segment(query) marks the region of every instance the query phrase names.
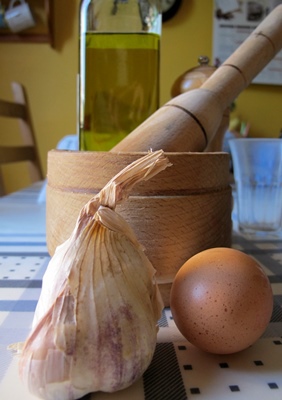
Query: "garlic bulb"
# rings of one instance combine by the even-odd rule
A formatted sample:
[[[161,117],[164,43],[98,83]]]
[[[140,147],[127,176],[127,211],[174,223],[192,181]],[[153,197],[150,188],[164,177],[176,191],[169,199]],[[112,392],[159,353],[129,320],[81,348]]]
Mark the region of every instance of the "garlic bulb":
[[[117,175],[92,199],[82,209],[71,237],[57,248],[44,276],[42,290],[35,313],[32,330],[24,345],[20,356],[19,367],[21,377],[32,393],[46,400],[64,400],[77,399],[88,393],[98,391],[113,392],[129,386],[140,377],[150,364],[156,344],[157,324],[163,305],[155,278],[155,270],[145,255],[132,230],[125,220],[115,212],[115,206],[127,197],[132,187],[141,180],[147,180],[171,164],[161,151],[150,153],[131,164]]]

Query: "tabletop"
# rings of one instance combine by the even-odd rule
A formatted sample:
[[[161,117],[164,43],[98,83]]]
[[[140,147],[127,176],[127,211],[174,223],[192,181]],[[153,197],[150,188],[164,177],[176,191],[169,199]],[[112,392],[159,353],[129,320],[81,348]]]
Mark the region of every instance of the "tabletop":
[[[100,393],[84,396],[88,400],[184,400],[188,399],[207,400],[251,400],[282,400],[282,237],[269,240],[251,240],[234,231],[232,238],[232,246],[254,257],[263,267],[271,283],[274,296],[274,306],[271,320],[266,330],[260,339],[248,349],[232,355],[213,355],[201,351],[185,340],[176,327],[169,308],[164,309],[162,317],[159,321],[159,330],[156,349],[151,365],[141,378],[129,388],[112,394]],[[20,341],[24,341],[30,329],[34,312],[40,293],[43,275],[50,259],[46,246],[45,227],[45,201],[39,196],[42,186],[42,182],[31,187],[0,199],[0,396],[1,400],[30,400],[35,399],[20,382],[17,369],[17,357],[6,349],[9,344]]]

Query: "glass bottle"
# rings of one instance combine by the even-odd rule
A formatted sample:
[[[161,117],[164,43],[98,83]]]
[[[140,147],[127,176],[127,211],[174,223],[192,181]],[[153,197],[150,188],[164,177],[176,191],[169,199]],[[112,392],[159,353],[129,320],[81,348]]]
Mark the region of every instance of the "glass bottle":
[[[79,134],[80,150],[108,151],[159,108],[159,58],[161,29],[161,15],[157,0],[82,0],[80,8],[80,45],[79,78]]]

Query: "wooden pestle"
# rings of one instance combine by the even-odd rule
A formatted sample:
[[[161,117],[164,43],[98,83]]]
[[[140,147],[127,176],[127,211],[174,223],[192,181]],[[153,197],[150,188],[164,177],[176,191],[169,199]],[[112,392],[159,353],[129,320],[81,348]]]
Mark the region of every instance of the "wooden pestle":
[[[282,5],[278,5],[238,48],[204,83],[200,88],[186,92],[172,99],[160,108],[110,151],[115,152],[132,152],[162,149],[167,152],[176,152],[203,151],[209,144],[215,134],[219,129],[225,111],[239,94],[249,85],[254,78],[271,60],[282,48]]]
[[[230,107],[228,107],[224,112],[221,121],[217,130],[214,134],[211,139],[207,144],[206,148],[203,150],[206,152],[219,152],[223,151],[223,147],[224,139],[225,134],[228,129],[230,122]]]

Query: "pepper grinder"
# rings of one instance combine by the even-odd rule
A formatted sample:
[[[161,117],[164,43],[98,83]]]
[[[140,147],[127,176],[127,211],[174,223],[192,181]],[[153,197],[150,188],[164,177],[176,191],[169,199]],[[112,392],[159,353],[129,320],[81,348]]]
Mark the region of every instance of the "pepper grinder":
[[[209,65],[209,57],[203,55],[198,57],[198,63],[199,65],[188,70],[183,73],[176,79],[171,88],[171,97],[173,98],[179,95],[184,93],[201,87],[204,82],[213,74],[217,67]],[[210,142],[204,150],[213,152],[218,151],[222,151],[223,145],[223,141],[225,133],[229,125],[230,108],[228,107],[223,114],[221,122],[218,128],[216,133],[213,138]]]

